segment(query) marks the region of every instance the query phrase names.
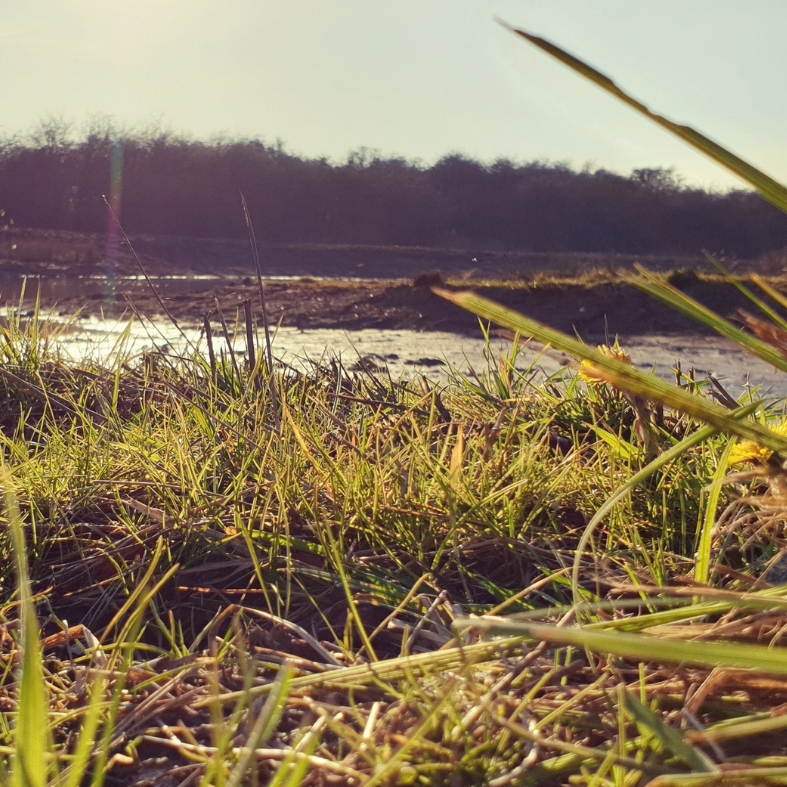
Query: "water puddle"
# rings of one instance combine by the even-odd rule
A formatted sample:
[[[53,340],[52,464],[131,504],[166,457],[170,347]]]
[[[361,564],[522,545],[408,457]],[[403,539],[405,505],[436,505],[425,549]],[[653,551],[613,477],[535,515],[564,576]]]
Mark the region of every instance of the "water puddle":
[[[484,340],[443,332],[420,332],[409,330],[357,330],[319,329],[309,330],[281,327],[274,338],[274,354],[277,359],[298,369],[307,370],[317,362],[337,355],[348,369],[388,370],[394,378],[419,374],[437,382],[446,382],[452,369],[465,373],[472,369],[479,373],[511,352],[511,343],[496,337],[487,345]],[[712,373],[736,398],[752,387],[759,387],[763,396],[787,397],[787,376],[720,338],[687,335],[639,337],[624,344],[635,366],[646,371],[652,370],[666,380],[674,380],[674,366],[679,361],[685,373],[693,366],[697,381]],[[121,349],[132,356],[151,351],[176,355],[189,352],[189,344],[203,353],[208,352],[205,337],[196,325],[182,324],[183,335],[167,320],[148,323],[106,320],[92,316],[78,320],[64,321],[59,346],[66,355],[77,361],[88,358],[102,364],[109,362]],[[532,366],[547,375],[571,365],[571,359],[559,353],[534,346],[522,348],[516,362],[517,369],[525,370]],[[213,344],[217,353],[227,352],[227,340],[214,324]],[[241,330],[230,341],[236,354],[245,354],[245,337]]]

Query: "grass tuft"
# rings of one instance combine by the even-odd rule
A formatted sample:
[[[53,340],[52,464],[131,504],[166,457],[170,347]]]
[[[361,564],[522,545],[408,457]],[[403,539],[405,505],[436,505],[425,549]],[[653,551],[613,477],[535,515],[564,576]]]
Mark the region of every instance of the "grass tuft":
[[[716,510],[760,522],[766,513],[719,482],[728,438],[690,415],[644,402],[603,381],[567,371],[549,378],[518,361],[517,348],[467,377],[456,373],[446,386],[349,370],[330,356],[308,373],[241,363],[227,353],[113,359],[109,369],[60,361],[44,326],[12,322],[2,393],[5,412],[0,434],[8,482],[19,502],[8,506],[9,531],[0,534],[0,549],[28,560],[29,602],[19,595],[11,561],[0,578],[5,670],[0,685],[0,755],[7,772],[19,774],[22,755],[39,762],[39,784],[127,784],[149,779],[209,784],[298,783],[395,784],[502,783],[514,773],[522,784],[602,783],[613,772],[661,777],[694,771],[698,761],[724,764],[707,738],[689,738],[698,728],[714,736],[732,722],[750,744],[749,724],[787,700],[777,646],[785,595],[768,581],[767,565],[778,552],[778,526],[748,542],[728,527],[716,528],[701,490],[716,482]],[[758,403],[723,416],[760,434],[783,413]],[[746,761],[752,767],[775,750],[758,737]],[[20,748],[19,735],[32,724],[51,735]],[[596,372],[616,359],[586,350]],[[692,394],[699,412],[712,406],[700,389]],[[707,583],[695,572],[696,552],[703,554]],[[23,651],[22,687],[14,667]],[[38,650],[26,640],[40,629]]]

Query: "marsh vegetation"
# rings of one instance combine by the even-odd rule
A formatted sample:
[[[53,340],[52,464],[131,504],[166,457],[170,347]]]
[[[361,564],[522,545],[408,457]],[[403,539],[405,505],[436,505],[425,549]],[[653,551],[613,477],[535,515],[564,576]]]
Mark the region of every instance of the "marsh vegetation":
[[[323,785],[655,785],[784,784],[787,779],[787,667],[783,658],[787,439],[784,406],[750,391],[737,400],[715,378],[704,382],[678,369],[674,386],[632,366],[626,347],[611,341],[597,348],[482,296],[442,285],[430,293],[508,330],[512,350],[481,369],[438,386],[420,377],[400,380],[326,356],[304,371],[273,362],[270,346],[258,343],[250,303],[245,302],[246,356],[216,347],[127,357],[122,344],[104,365],[67,362],[58,354],[56,328],[41,321],[38,305],[24,322],[13,309],[0,329],[0,438],[5,509],[0,574],[0,762],[14,784]],[[748,305],[735,325],[644,267],[624,275],[626,284],[722,335],[782,372],[787,372],[787,298],[776,281],[735,279],[711,256],[707,260]],[[543,39],[514,31],[743,177],[775,206],[787,211],[787,189],[696,132],[655,115],[600,74]],[[578,365],[546,378],[516,362],[523,336],[573,356]]]
[[[712,437],[675,457],[616,508],[578,552],[589,521],[647,460],[638,425],[642,410],[612,387],[584,381],[569,371],[539,383],[504,356],[471,379],[458,374],[446,388],[345,369],[330,359],[307,373],[249,365],[228,355],[153,356],[97,368],[58,363],[54,335],[34,321],[24,331],[13,321],[1,334],[5,492],[14,491],[24,528],[31,589],[41,628],[41,662],[55,760],[46,761],[50,780],[56,763],[63,780],[85,768],[93,783],[231,784],[289,778],[311,784],[496,783],[588,783],[607,773],[677,774],[722,747],[726,762],[754,765],[776,753],[773,740],[755,735],[758,719],[787,700],[784,678],[687,664],[679,671],[657,660],[662,637],[756,642],[781,630],[781,597],[768,578],[768,560],[779,552],[779,534],[718,534],[709,586],[692,578],[695,552],[711,508],[706,486],[717,476],[727,439]],[[524,612],[528,623],[584,624],[596,632],[654,631],[652,661],[596,656],[542,642],[536,634],[487,640],[455,622]],[[9,559],[3,568],[5,755],[11,755],[19,687],[15,671],[21,652],[16,574]],[[667,411],[650,427],[662,453],[703,430],[693,417]],[[660,727],[660,719],[697,723],[678,746]]]

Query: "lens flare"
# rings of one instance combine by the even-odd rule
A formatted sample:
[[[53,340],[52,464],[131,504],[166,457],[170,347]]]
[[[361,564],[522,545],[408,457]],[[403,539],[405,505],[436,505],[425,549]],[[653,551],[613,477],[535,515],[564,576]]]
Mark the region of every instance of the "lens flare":
[[[110,178],[109,205],[111,209],[108,218],[106,250],[106,302],[110,312],[114,310],[116,277],[119,252],[122,186],[123,174],[124,144],[122,139],[117,139],[113,144],[110,167]]]

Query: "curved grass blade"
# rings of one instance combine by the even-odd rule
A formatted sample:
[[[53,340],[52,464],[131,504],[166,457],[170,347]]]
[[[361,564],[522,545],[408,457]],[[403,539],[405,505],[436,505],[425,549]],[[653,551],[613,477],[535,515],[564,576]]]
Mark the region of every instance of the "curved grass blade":
[[[655,473],[679,458],[682,454],[713,436],[717,430],[709,426],[705,426],[686,437],[650,462],[633,476],[602,504],[587,525],[576,548],[572,570],[572,586],[575,603],[579,604],[581,600],[579,580],[583,555],[596,529],[617,504],[626,497],[638,486]],[[707,582],[711,546],[710,533],[713,523],[712,518],[717,506],[709,504],[705,525],[702,532],[696,560],[697,582]],[[732,417],[738,419],[748,416],[757,409],[759,403],[752,403],[732,413]],[[719,466],[726,469],[726,458],[729,452],[725,451]],[[713,488],[717,493],[716,501],[721,488],[719,484]],[[704,578],[700,578],[702,570]]]
[[[661,115],[654,113],[645,105],[625,92],[611,79],[591,66],[545,39],[501,22],[503,26],[591,81],[601,88],[696,149],[704,153],[722,166],[748,183],[770,202],[783,211],[787,213],[787,188],[749,163],[689,126],[676,123]]]
[[[787,455],[787,439],[760,424],[736,419],[727,408],[703,400],[697,396],[667,383],[653,375],[644,373],[626,364],[609,357],[573,338],[472,292],[457,292],[434,288],[435,293],[479,316],[511,329],[579,359],[591,362],[598,375],[611,384],[631,394],[660,402],[704,422],[722,432],[736,435],[768,448],[777,453]]]
[[[627,279],[632,285],[685,315],[695,321],[710,328],[726,338],[730,339],[749,352],[782,371],[787,371],[787,359],[769,343],[744,332],[737,326],[721,317],[676,288],[662,280],[642,266],[636,265],[641,277],[632,276]]]

